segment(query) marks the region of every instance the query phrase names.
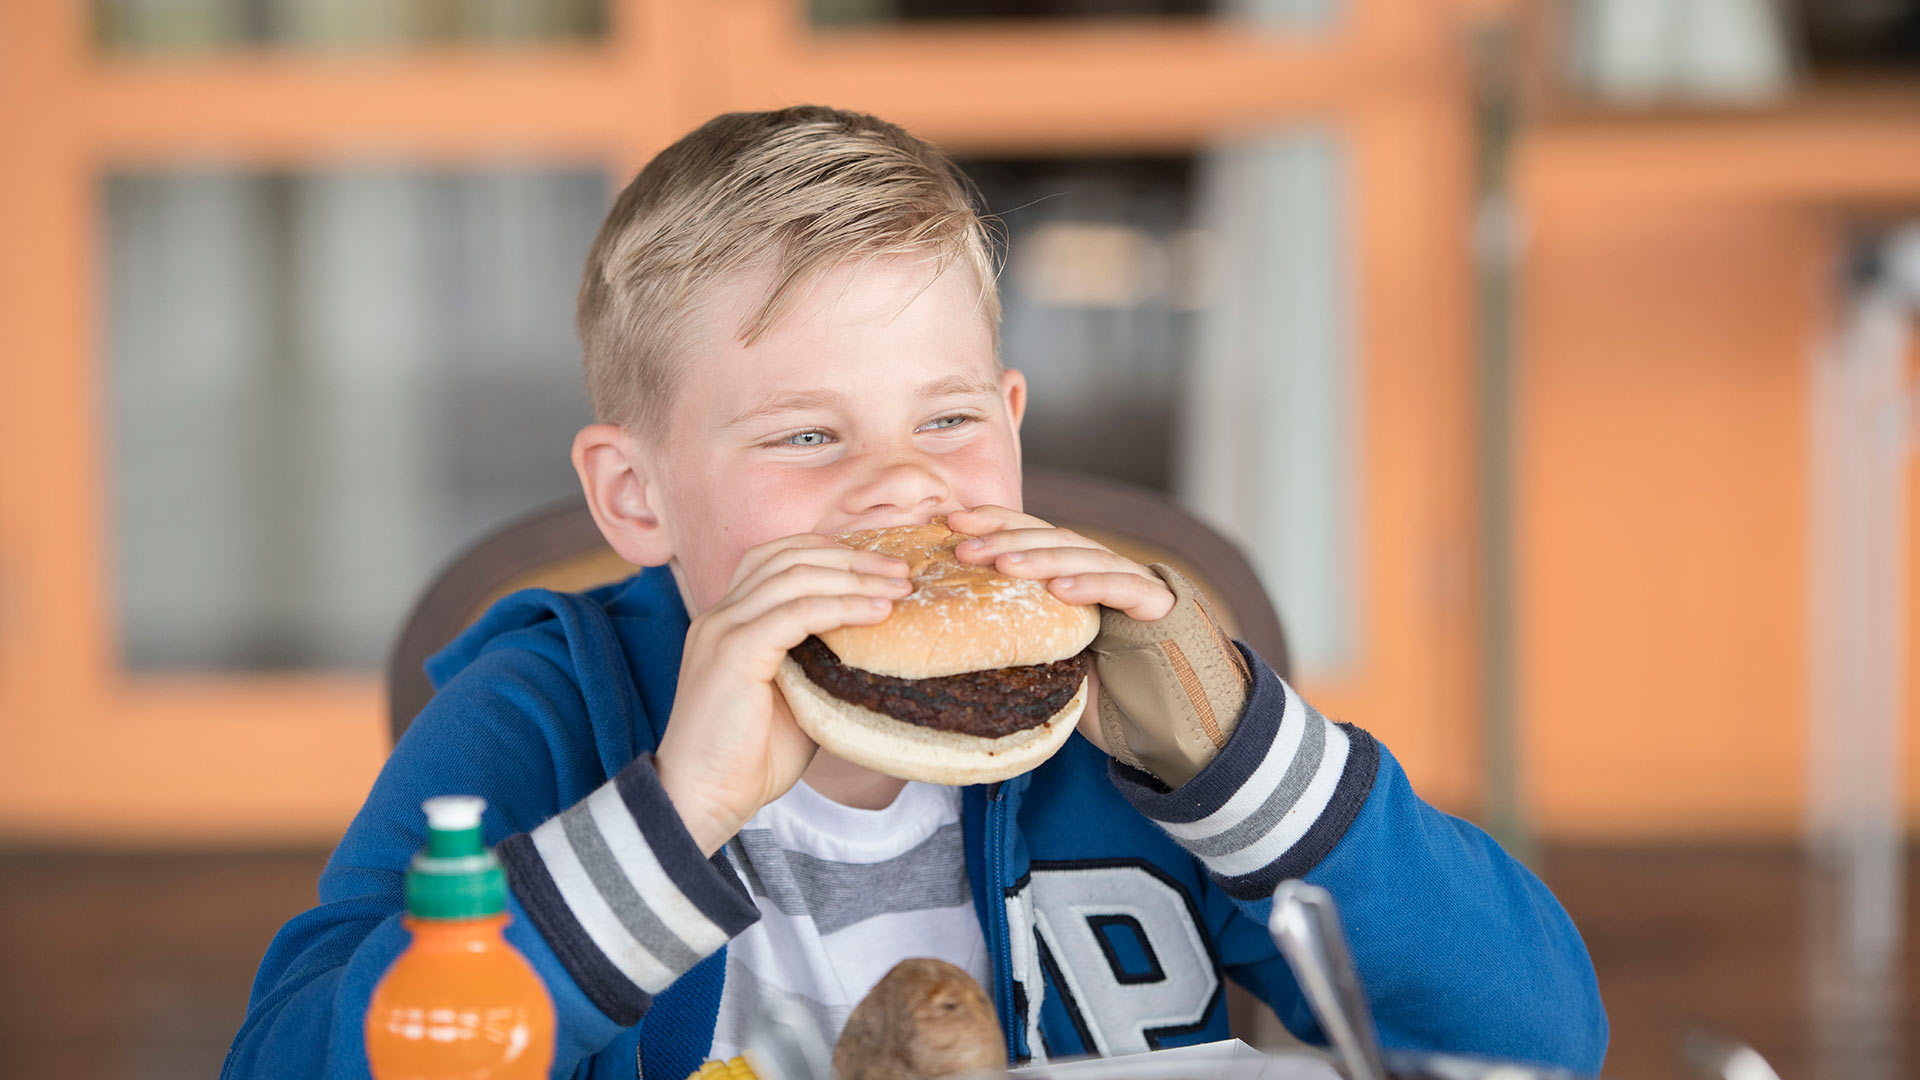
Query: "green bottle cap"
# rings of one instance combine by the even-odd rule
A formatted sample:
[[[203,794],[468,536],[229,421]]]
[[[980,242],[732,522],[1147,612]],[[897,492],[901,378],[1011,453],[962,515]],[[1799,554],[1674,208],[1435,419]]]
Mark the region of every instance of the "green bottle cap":
[[[453,795],[428,799],[421,805],[428,818],[428,845],[414,857],[405,879],[405,903],[408,913],[415,918],[449,920],[481,918],[499,913],[505,908],[505,878],[494,855],[486,849],[481,837],[480,818],[486,804],[480,797]]]

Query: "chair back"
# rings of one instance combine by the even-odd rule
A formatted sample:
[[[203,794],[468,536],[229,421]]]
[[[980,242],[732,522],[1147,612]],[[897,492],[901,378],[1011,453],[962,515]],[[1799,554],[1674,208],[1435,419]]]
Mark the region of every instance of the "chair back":
[[[572,498],[513,521],[467,548],[431,583],[406,620],[387,665],[390,728],[396,741],[433,694],[423,664],[498,599],[522,588],[541,587],[578,592],[637,572],[608,548],[582,498]],[[1029,469],[1023,478],[1024,511],[1076,532],[1140,563],[1163,562],[1185,573],[1207,594],[1228,635],[1243,640],[1284,677],[1289,672],[1286,645],[1277,611],[1243,552],[1218,532],[1162,493],[1095,476],[1054,470]]]

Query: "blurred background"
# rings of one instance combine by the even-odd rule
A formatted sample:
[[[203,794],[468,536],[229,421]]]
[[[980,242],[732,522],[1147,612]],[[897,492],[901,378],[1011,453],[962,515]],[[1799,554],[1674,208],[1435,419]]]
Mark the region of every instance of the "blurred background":
[[[581,261],[611,197],[655,151],[717,112],[813,101],[879,113],[956,152],[1006,226],[1004,359],[1031,379],[1028,459],[1168,491],[1242,544],[1280,605],[1305,696],[1386,740],[1429,801],[1490,827],[1554,886],[1590,943],[1615,1029],[1608,1077],[1696,1076],[1678,1050],[1693,1031],[1751,1043],[1786,1077],[1891,1078],[1920,1072],[1912,829],[1919,817],[1913,499],[1920,297],[1920,0],[0,0],[0,1076],[203,1077],[216,1072],[271,933],[314,900],[313,881],[388,749],[380,666],[407,612],[438,568],[492,527],[576,492],[566,451],[586,412],[570,318]]]

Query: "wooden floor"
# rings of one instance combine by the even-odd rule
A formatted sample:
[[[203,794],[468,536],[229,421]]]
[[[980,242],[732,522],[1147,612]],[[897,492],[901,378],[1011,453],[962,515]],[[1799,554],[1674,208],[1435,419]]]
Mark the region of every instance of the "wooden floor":
[[[285,919],[308,906],[325,853],[136,855],[0,850],[0,1076],[160,1080],[214,1077],[243,1012],[252,975],[271,936]],[[1743,1039],[1767,1056],[1785,1079],[1843,1076],[1818,1050],[1822,1040],[1809,1003],[1809,873],[1803,859],[1788,851],[1621,852],[1559,849],[1544,854],[1540,869],[1580,926],[1594,957],[1614,1030],[1606,1076],[1640,1080],[1686,1077],[1673,1048],[1693,1025]],[[1920,1047],[1908,1047],[1907,1067],[1885,1047],[1850,1076],[1920,1074]],[[1920,985],[1920,928],[1909,918],[1904,973]],[[1890,1027],[1920,1032],[1920,991],[1891,1020]],[[1909,859],[1909,896],[1920,896],[1920,858]]]

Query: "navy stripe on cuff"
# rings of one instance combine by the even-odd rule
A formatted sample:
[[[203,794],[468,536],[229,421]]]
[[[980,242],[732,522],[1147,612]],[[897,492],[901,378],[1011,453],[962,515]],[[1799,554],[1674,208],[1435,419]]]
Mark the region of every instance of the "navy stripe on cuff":
[[[650,850],[665,871],[693,904],[731,938],[758,920],[760,914],[749,893],[718,854],[711,860],[701,852],[659,781],[650,755],[644,753],[615,776],[616,788]]]
[[[504,839],[494,850],[523,909],[587,998],[614,1023],[624,1028],[639,1022],[651,1003],[651,997],[620,972],[598,948],[566,905],[527,833],[518,833]]]

